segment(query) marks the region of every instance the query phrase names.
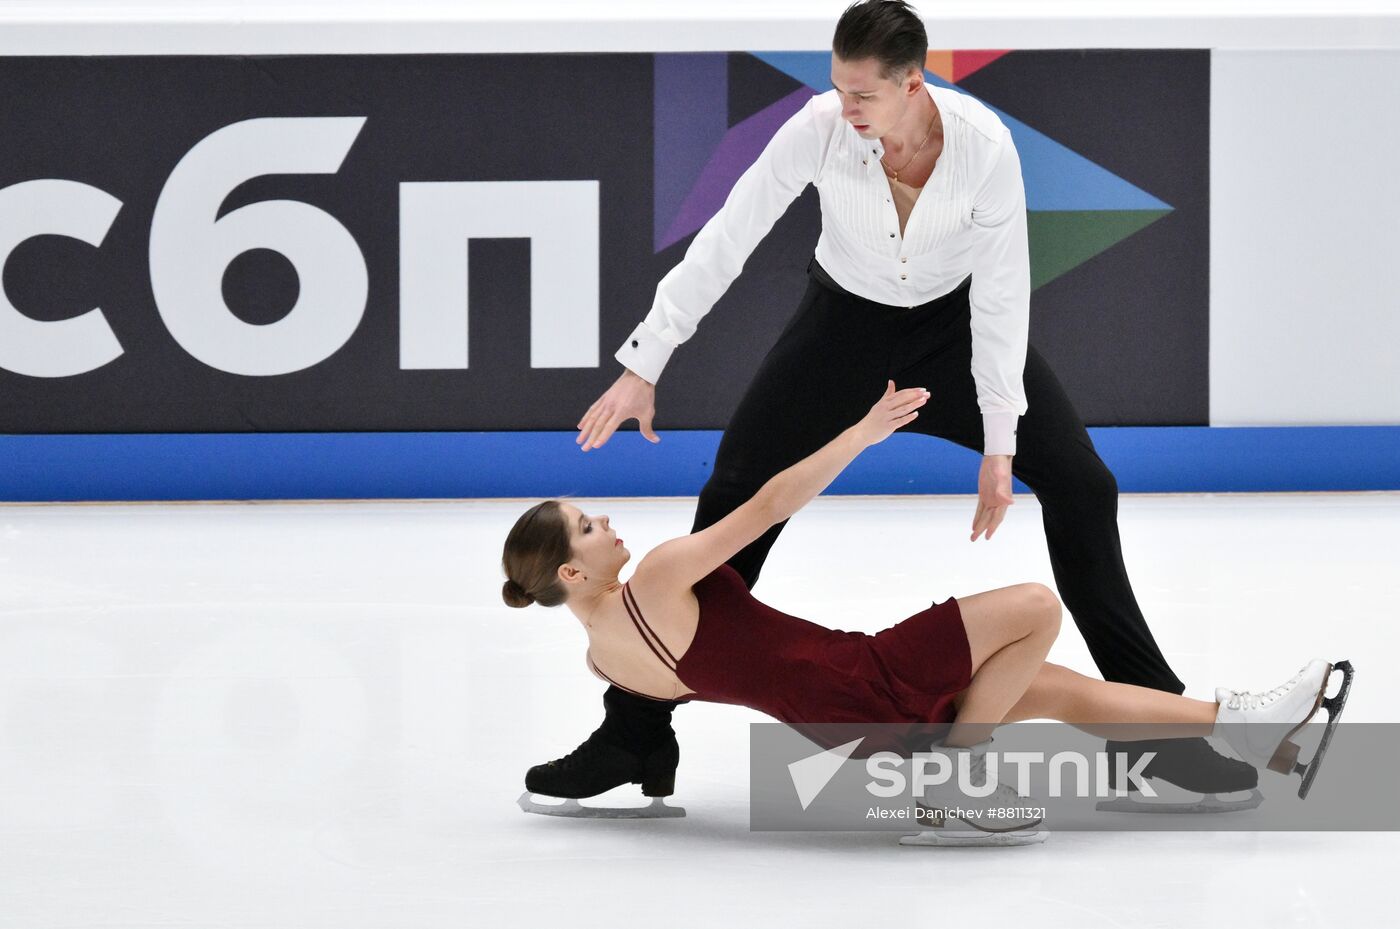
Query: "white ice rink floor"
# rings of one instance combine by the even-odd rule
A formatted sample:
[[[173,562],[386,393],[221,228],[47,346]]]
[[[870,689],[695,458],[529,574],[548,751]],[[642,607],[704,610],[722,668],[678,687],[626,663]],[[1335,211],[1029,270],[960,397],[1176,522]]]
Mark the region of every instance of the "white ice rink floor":
[[[959,850],[898,847],[892,834],[749,832],[747,779],[749,710],[695,703],[675,713],[682,754],[675,799],[690,816],[666,821],[575,821],[525,815],[514,805],[527,766],[569,751],[600,722],[602,686],[583,668],[583,633],[567,610],[507,610],[499,600],[501,541],[526,501],[420,503],[0,506],[0,928],[85,927],[338,929],[819,925],[1254,927],[1395,925],[1394,868],[1400,837],[1391,833],[1055,833],[1043,847]],[[1260,690],[1280,683],[1311,657],[1351,658],[1358,670],[1346,720],[1393,723],[1400,714],[1400,675],[1396,675],[1400,494],[1123,497],[1124,551],[1144,613],[1189,694],[1208,699],[1217,685]],[[875,631],[937,599],[1033,579],[1053,585],[1035,500],[1021,495],[994,541],[968,543],[972,498],[821,498],[795,519],[775,549],[755,594],[781,609],[841,628]],[[578,501],[588,512],[607,513],[635,553],[689,529],[693,499]],[[1069,620],[1051,659],[1092,674],[1096,670]]]

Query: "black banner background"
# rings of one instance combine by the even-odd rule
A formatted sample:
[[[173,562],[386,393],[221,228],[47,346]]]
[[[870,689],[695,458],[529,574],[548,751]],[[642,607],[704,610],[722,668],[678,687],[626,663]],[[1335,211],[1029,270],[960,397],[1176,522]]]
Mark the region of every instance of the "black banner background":
[[[535,55],[39,58],[0,59],[6,99],[0,114],[0,187],[38,178],[62,178],[95,185],[124,203],[100,249],[58,236],[39,236],[20,245],[5,264],[2,284],[13,304],[35,319],[63,319],[99,305],[126,352],[92,373],[43,379],[0,370],[0,430],[11,433],[475,430],[568,429],[620,371],[611,353],[649,308],[656,281],[682,256],[689,239],[652,254],[652,55]],[[1090,425],[1207,423],[1209,60],[1207,52],[1017,52],[970,76],[962,86],[1172,204],[1176,211],[1038,290],[1032,296],[1032,341],[1047,355]],[[234,189],[221,212],[275,197],[312,203],[342,222],[360,245],[370,276],[365,316],[349,342],[324,362],[292,374],[255,378],[215,370],[187,354],[165,329],[152,298],[147,255],[152,210],[170,171],[198,140],[241,119],[279,116],[366,116],[365,125],[337,174],[260,177]],[[600,180],[600,368],[529,368],[529,244],[524,239],[472,241],[470,368],[452,371],[400,371],[398,344],[398,186],[403,181]],[[809,189],[777,224],[696,335],[674,357],[659,387],[657,428],[720,428],[799,298],[820,222],[815,191]],[[229,308],[247,322],[271,323],[292,308],[298,286],[293,266],[275,253],[257,250],[235,260],[223,278]],[[731,55],[730,121],[769,103],[774,83],[753,78],[768,66],[739,52]]]

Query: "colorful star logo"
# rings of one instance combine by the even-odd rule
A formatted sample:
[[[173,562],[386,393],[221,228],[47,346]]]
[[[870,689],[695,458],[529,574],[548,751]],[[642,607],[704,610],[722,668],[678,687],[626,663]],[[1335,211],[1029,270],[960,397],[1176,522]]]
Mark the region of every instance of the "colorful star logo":
[[[814,94],[829,91],[830,52],[754,52],[750,56],[801,85],[731,125],[729,109],[729,57],[727,53],[659,54],[655,56],[654,248],[658,253],[693,234],[719,210],[737,178],[752,164],[775,131]],[[1048,283],[1172,212],[1173,207],[989,103],[1010,131],[1020,156],[1026,191],[1033,288]],[[925,79],[947,88],[1005,55],[1006,51],[929,51]]]

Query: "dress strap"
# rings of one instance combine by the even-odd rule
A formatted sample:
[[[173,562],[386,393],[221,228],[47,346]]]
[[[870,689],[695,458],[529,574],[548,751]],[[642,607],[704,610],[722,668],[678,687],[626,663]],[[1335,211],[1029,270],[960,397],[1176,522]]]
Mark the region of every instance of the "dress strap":
[[[598,675],[612,685],[618,688],[636,696],[660,702],[673,702],[668,698],[663,698],[633,690],[617,682],[600,669],[589,654],[587,660],[590,668]]]
[[[672,672],[677,672],[678,662],[658,636],[645,620],[630,589],[630,583],[625,583],[622,590],[624,606],[639,634],[659,660]]]

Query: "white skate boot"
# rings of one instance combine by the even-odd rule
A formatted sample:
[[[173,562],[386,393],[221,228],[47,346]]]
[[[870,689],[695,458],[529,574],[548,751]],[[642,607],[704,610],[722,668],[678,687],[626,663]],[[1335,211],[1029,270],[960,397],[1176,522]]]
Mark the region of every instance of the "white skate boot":
[[[1352,665],[1345,660],[1334,664],[1321,660],[1313,660],[1288,681],[1266,692],[1254,693],[1217,688],[1216,696],[1219,706],[1216,722],[1218,732],[1243,759],[1256,767],[1265,767],[1282,774],[1302,773],[1303,779],[1298,796],[1306,797],[1331,738],[1333,730],[1347,699],[1353,675]],[[1328,711],[1328,723],[1321,742],[1308,764],[1297,763],[1299,745],[1292,739],[1314,715],[1320,706]],[[1333,669],[1343,672],[1343,683],[1336,697],[1326,698],[1326,689]]]
[[[915,802],[917,821],[928,830],[900,838],[901,845],[945,847],[1006,846],[1038,844],[1045,841],[1049,831],[1039,828],[1043,820],[1032,811],[1039,805],[1034,799],[1020,796],[1013,788],[998,782],[992,792],[984,797],[971,796],[960,788],[960,778],[973,789],[988,784],[986,751],[991,739],[968,747],[942,747],[935,750],[947,756],[952,765],[952,775],[947,782],[933,787]]]

